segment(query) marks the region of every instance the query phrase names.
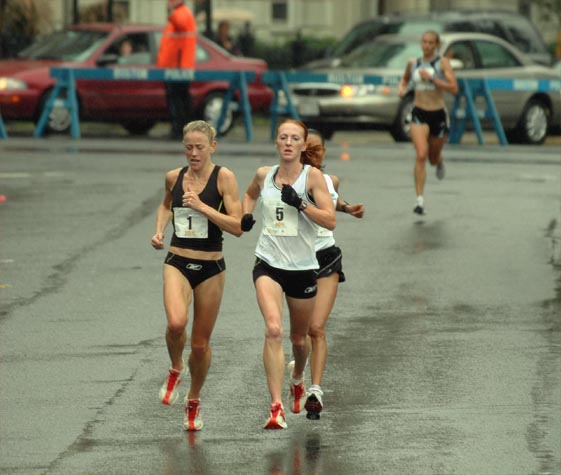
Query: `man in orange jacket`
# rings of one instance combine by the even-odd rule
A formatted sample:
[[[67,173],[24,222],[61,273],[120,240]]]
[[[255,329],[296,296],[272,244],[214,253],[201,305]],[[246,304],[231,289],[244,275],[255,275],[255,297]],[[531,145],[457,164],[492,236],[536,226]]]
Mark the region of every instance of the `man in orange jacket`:
[[[183,0],[167,0],[168,14],[168,23],[164,30],[158,55],[157,64],[158,68],[195,69],[196,37],[197,31],[195,19],[190,9],[185,5]],[[182,139],[184,126],[193,119],[193,106],[189,89],[190,81],[171,81],[165,83],[167,104],[171,123],[171,137],[175,139]]]

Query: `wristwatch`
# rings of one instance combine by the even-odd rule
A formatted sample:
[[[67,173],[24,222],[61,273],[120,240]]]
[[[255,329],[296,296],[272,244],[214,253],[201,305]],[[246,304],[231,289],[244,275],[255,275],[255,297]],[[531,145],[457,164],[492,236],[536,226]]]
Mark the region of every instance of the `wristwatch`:
[[[308,204],[306,201],[302,201],[298,209],[299,209],[300,212],[302,212],[307,208]]]

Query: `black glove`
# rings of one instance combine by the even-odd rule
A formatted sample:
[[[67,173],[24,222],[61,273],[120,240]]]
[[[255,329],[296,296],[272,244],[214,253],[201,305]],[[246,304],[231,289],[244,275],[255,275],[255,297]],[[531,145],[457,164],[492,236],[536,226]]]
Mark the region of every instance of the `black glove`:
[[[248,213],[249,214],[244,214],[241,220],[241,227],[242,231],[247,232],[251,230],[256,221],[253,219],[253,215]]]
[[[302,204],[303,199],[299,197],[297,193],[292,186],[287,184],[283,184],[281,194],[281,200],[285,203],[294,207],[299,210]]]

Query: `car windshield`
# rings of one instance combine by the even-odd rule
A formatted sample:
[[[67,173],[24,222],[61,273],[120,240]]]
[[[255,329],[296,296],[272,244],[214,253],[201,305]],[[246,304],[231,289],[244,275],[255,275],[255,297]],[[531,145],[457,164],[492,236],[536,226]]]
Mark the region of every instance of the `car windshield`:
[[[344,68],[381,68],[404,69],[407,63],[410,58],[419,56],[421,51],[420,42],[398,43],[392,43],[372,42],[359,47],[342,59],[339,67]]]
[[[339,42],[333,51],[333,57],[341,57],[350,52],[359,46],[374,39],[379,35],[384,34],[414,34],[418,32],[419,36],[424,32],[430,30],[440,33],[444,30],[441,23],[433,20],[413,19],[408,20],[392,21],[385,23],[381,20],[377,20],[370,22],[359,24],[354,28]]]
[[[90,57],[91,55],[108,36],[108,32],[94,31],[87,31],[67,30],[53,33],[45,37],[40,38],[30,46],[19,53],[18,57],[22,59],[32,59],[39,60],[43,59],[67,61],[83,61]]]

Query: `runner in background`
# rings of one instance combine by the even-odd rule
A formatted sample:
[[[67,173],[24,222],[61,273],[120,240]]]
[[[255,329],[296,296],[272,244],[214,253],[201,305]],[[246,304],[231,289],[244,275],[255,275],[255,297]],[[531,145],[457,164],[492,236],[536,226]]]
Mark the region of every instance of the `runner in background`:
[[[420,215],[425,214],[424,188],[426,181],[426,162],[427,158],[432,166],[436,166],[436,175],[439,180],[444,179],[445,171],[442,155],[442,148],[447,140],[449,129],[449,117],[445,105],[444,93],[456,94],[458,90],[457,82],[448,58],[440,56],[438,52],[440,41],[438,33],[430,30],[422,34],[421,45],[423,56],[416,59],[409,60],[398,88],[399,95],[403,97],[408,91],[411,84],[414,89],[414,106],[410,126],[410,135],[416,151],[414,174],[416,201],[413,211]]]

